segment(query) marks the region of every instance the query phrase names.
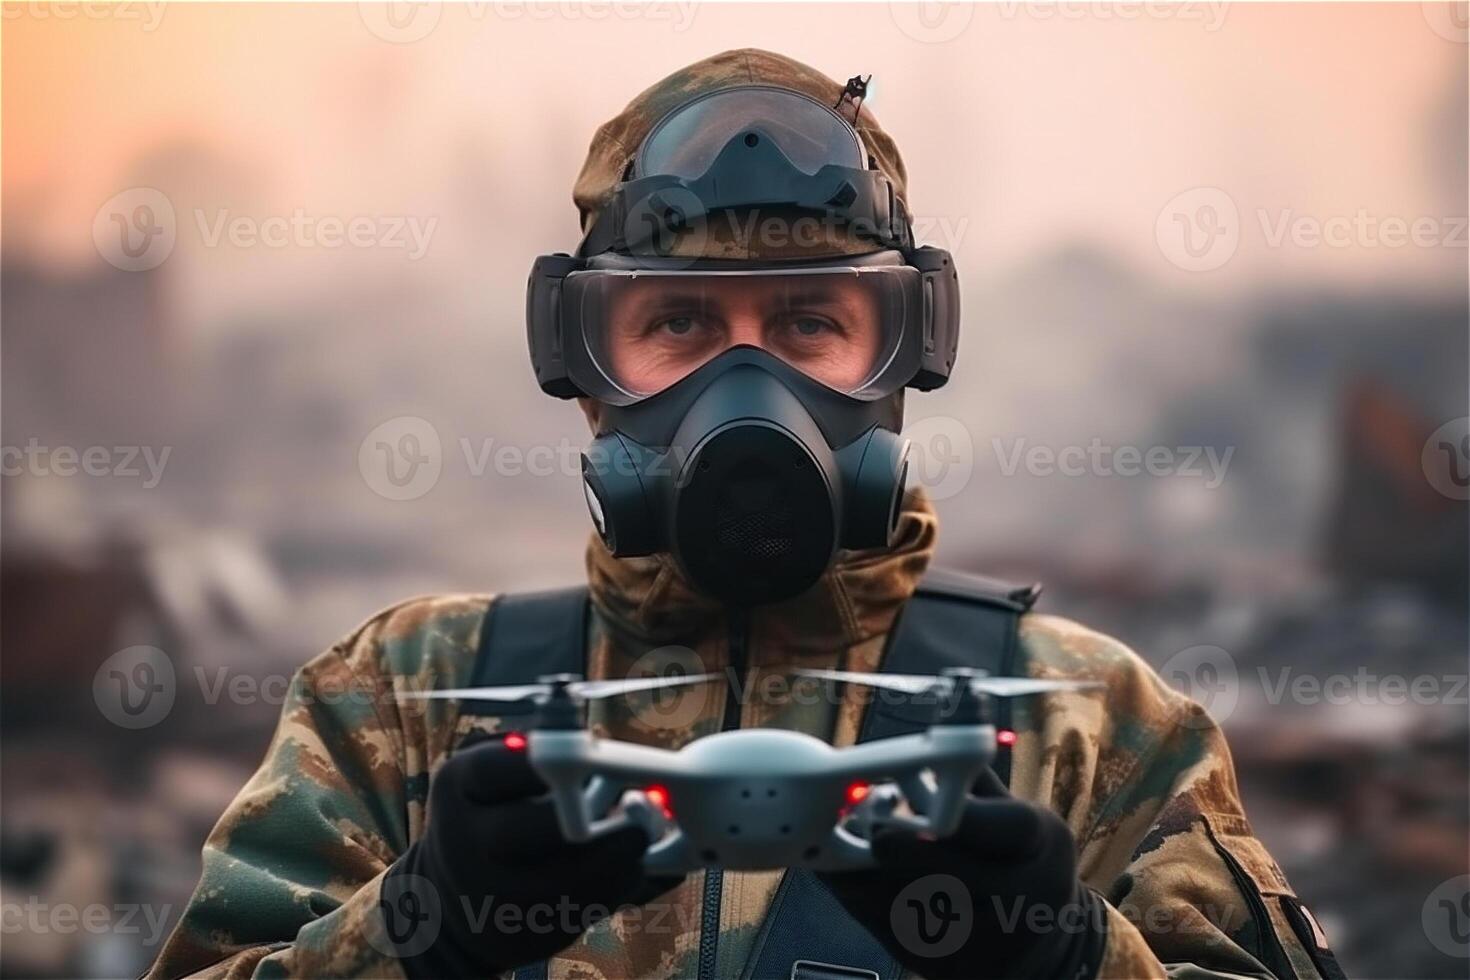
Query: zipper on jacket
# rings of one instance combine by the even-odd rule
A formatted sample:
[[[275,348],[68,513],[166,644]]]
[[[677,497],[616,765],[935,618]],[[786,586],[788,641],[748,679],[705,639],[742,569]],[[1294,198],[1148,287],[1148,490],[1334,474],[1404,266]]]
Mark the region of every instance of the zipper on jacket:
[[[741,692],[747,682],[749,617],[748,610],[732,609],[729,614],[727,689],[722,718],[721,731],[727,731],[740,728],[742,707]],[[697,975],[700,980],[715,980],[723,885],[723,870],[706,868],[702,892],[701,919]]]
[[[732,609],[729,614],[727,677],[728,681],[723,713],[721,731],[728,731],[741,727],[742,704],[740,695],[747,682],[749,615],[748,610]]]
[[[1296,980],[1299,976],[1293,968],[1276,931],[1275,924],[1266,906],[1266,899],[1255,882],[1236,855],[1229,850],[1206,820],[1206,832],[1217,852],[1227,866],[1258,924],[1259,947],[1255,951],[1259,960],[1284,980]]]

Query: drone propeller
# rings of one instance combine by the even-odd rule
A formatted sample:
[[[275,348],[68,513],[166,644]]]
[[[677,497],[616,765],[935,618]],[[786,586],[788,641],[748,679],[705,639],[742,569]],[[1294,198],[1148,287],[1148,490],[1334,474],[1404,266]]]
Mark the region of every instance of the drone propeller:
[[[643,691],[682,686],[709,681],[720,676],[713,673],[705,674],[611,680],[585,680],[575,679],[548,681],[533,684],[404,692],[403,697],[415,699],[469,699],[513,702],[549,695],[559,688],[580,700],[594,700]]]
[[[967,682],[972,693],[1003,697],[1012,697],[1059,691],[1076,691],[1102,688],[1103,684],[1097,681],[1008,677],[989,677],[977,674],[918,675],[908,674],[890,674],[816,669],[800,669],[795,672],[803,676],[846,682],[911,694],[922,694],[940,688],[945,691],[952,690],[956,681]]]

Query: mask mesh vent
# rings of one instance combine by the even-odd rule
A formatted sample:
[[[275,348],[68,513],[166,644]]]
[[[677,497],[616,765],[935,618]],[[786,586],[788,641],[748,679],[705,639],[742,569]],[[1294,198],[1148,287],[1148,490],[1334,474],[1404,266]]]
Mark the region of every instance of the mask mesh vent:
[[[788,507],[779,507],[766,511],[744,512],[724,502],[716,513],[716,539],[719,545],[741,560],[768,561],[784,559],[792,553],[795,547],[795,527],[792,513]]]

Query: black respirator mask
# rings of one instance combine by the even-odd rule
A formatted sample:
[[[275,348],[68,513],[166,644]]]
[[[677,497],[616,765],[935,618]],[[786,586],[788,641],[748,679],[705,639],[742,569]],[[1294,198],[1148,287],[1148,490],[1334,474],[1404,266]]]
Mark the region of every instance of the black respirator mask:
[[[616,558],[669,552],[697,590],[743,607],[791,598],[816,583],[839,549],[881,548],[892,544],[904,492],[907,446],[901,435],[904,387],[932,389],[947,381],[957,348],[959,308],[957,274],[947,251],[913,246],[907,217],[887,180],[868,161],[856,132],[842,115],[805,95],[778,88],[745,85],[705,95],[675,110],[655,126],[576,255],[541,256],[531,270],[526,311],[532,363],[542,390],[559,398],[589,397],[601,403],[598,433],[581,460],[588,507],[603,541]],[[873,241],[873,252],[818,261],[759,262],[671,258],[667,244],[728,214],[769,210],[841,228]]]

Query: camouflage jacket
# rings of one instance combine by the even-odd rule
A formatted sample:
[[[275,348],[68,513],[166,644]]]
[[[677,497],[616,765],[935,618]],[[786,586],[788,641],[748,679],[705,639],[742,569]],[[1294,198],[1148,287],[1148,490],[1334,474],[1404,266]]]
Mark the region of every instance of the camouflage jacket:
[[[462,686],[469,677],[490,595],[455,595],[411,600],[382,612],[298,672],[265,760],[211,833],[204,847],[202,880],[150,976],[403,976],[381,935],[378,886],[387,867],[424,831],[428,783],[437,768],[470,730],[496,728],[497,719],[460,714],[458,702],[400,700],[403,690]],[[1225,740],[1200,707],[1167,687],[1123,644],[1057,616],[1029,613],[1020,620],[1018,673],[1102,680],[1105,690],[1038,697],[1015,712],[1011,791],[1057,811],[1076,834],[1081,878],[1107,900],[1107,936],[1100,977],[1319,976],[1336,972],[1325,939],[1245,820]],[[866,704],[857,692],[838,702],[793,698],[785,680],[793,666],[877,669],[889,628],[931,559],[937,518],[920,495],[906,504],[899,545],[890,551],[847,554],[809,594],[753,616],[741,725],[798,728],[842,745],[854,742]],[[726,614],[691,592],[670,565],[659,559],[616,561],[594,540],[587,554],[593,605],[588,641],[588,676],[616,678],[681,659],[704,670],[721,671],[728,653]],[[696,872],[670,895],[658,929],[633,910],[605,919],[550,964],[552,978],[693,977],[701,941],[704,874]],[[658,702],[598,702],[591,716],[594,729],[621,739],[673,746],[720,729],[726,697],[723,680]],[[781,872],[726,874],[719,894],[716,972],[723,977],[741,976]]]

